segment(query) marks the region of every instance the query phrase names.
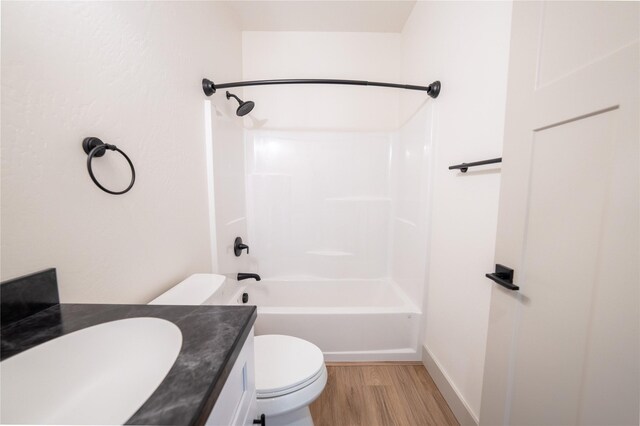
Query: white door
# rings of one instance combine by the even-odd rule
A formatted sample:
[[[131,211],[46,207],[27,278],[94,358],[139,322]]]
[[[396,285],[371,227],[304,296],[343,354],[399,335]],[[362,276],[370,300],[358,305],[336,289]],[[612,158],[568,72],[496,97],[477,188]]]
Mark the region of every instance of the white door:
[[[639,106],[639,47],[640,3],[601,2],[514,2],[506,119],[496,255],[495,262],[516,270],[513,281],[520,289],[511,291],[487,280],[487,285],[493,286],[480,418],[481,424],[498,425],[638,424],[640,392],[639,311]]]

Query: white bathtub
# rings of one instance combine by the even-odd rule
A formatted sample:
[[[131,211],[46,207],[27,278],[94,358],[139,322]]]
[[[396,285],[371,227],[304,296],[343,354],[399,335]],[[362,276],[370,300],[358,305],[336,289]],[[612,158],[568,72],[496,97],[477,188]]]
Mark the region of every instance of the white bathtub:
[[[418,339],[421,312],[394,283],[383,280],[363,280],[287,281],[265,280],[258,282],[251,280],[240,282],[228,280],[205,304],[242,304],[242,293],[248,293],[248,303],[258,306],[258,317],[255,327],[256,334],[287,334],[305,339],[319,346],[324,353],[326,361],[410,361],[419,360]]]

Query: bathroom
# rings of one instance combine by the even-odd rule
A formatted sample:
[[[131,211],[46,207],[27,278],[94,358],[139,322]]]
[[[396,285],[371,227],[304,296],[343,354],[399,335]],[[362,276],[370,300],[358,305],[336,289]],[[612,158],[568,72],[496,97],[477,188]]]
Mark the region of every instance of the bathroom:
[[[638,424],[640,411],[638,99],[640,2],[270,1],[185,2],[1,2],[1,198],[2,380],[1,423],[106,424],[324,424]],[[159,360],[158,377],[116,417],[100,417],[100,410],[84,399],[90,417],[49,417],[20,417],[38,411],[27,402],[4,399],[14,393],[7,364],[50,344],[106,323],[126,321],[118,332],[162,336],[147,346],[163,353],[164,338],[182,341]],[[290,340],[267,343],[290,351],[275,361],[304,364],[302,352],[317,364],[309,375],[317,389],[301,388],[280,398],[308,391],[301,418],[264,414],[266,397],[254,396],[266,336],[285,335]],[[188,356],[201,362],[228,359],[192,384],[184,371]],[[49,396],[35,372],[16,374],[25,395]],[[133,360],[133,349],[122,357],[131,377],[152,364]],[[226,402],[236,373],[242,378],[242,402]],[[95,394],[109,412],[125,398]],[[212,330],[205,346],[220,352],[193,352],[205,330]],[[204,395],[197,404],[180,398],[200,386]],[[303,78],[300,84],[232,84]],[[65,406],[73,390],[60,388],[58,406]],[[52,327],[63,336],[46,341],[44,327]],[[225,326],[239,334],[222,342]],[[152,317],[165,321],[156,325],[136,319]],[[465,168],[463,163],[495,161]]]

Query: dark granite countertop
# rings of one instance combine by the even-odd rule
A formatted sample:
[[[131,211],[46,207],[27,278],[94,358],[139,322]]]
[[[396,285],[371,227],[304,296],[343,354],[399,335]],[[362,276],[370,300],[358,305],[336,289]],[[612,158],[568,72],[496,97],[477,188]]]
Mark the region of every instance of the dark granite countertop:
[[[180,328],[183,338],[182,346],[174,365],[160,385],[150,397],[126,423],[131,424],[185,425],[204,424],[214,405],[257,316],[256,306],[178,306],[144,305],[68,304],[60,304],[41,311],[2,328],[0,359],[5,359],[49,340],[78,330],[105,322],[134,317],[154,317],[171,321]]]

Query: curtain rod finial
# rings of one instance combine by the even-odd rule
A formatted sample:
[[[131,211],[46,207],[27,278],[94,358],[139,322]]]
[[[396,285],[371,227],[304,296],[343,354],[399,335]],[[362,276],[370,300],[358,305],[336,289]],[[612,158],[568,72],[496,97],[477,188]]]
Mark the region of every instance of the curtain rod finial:
[[[204,78],[202,81],[202,87],[204,92],[206,96],[210,96],[213,95],[216,91],[215,85],[211,80]]]
[[[440,81],[435,81],[429,85],[428,88],[429,88],[428,92],[427,92],[429,96],[435,99],[439,96],[441,88],[441,84]]]

